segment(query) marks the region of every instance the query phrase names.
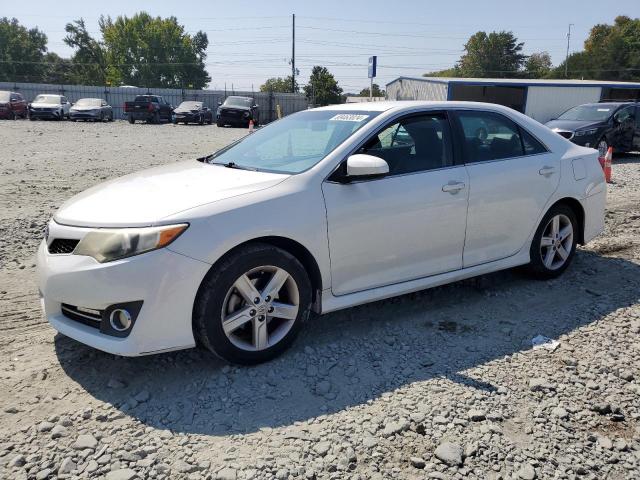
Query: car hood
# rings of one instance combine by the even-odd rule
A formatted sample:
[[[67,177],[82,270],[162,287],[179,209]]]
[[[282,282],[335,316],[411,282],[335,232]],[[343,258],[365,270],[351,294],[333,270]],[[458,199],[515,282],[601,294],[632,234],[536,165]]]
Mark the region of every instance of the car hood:
[[[31,103],[31,106],[39,108],[57,108],[61,107],[61,104],[51,103]]]
[[[591,127],[592,128],[603,126],[602,122],[587,121],[579,120],[552,120],[545,124],[548,128],[553,129],[565,130],[570,131],[574,131]]]
[[[286,179],[289,175],[233,169],[218,165],[211,165],[191,160],[149,169],[105,182],[89,189],[73,197],[63,204],[55,214],[54,219],[57,223],[74,226],[91,227],[122,227],[146,226],[158,223],[165,217],[202,205],[272,187]]]

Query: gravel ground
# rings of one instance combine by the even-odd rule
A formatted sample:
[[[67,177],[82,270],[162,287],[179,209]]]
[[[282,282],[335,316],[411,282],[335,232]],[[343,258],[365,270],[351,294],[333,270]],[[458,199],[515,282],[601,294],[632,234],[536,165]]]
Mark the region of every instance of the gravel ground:
[[[205,126],[144,125],[17,121],[0,123],[0,478],[213,479],[425,479],[565,479],[640,479],[640,155],[615,158],[605,234],[579,250],[573,265],[561,279],[538,283],[510,270],[313,319],[290,351],[273,362],[252,368],[228,366],[202,351],[194,350],[141,358],[120,358],[91,349],[55,333],[42,319],[35,284],[34,253],[46,221],[63,200],[97,182],[148,166],[200,156],[232,141],[246,131]],[[560,342],[552,349],[531,349],[531,339],[540,334]]]

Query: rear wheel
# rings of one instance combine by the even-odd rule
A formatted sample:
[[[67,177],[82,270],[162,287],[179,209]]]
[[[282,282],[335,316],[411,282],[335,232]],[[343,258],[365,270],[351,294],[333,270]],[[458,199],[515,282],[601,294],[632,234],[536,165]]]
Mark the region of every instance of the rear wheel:
[[[310,312],[311,300],[311,286],[307,273],[298,260],[286,251],[267,244],[254,244],[241,249],[224,260],[207,275],[199,290],[194,311],[194,325],[198,339],[206,348],[227,361],[243,364],[254,364],[269,360],[280,354],[292,343]]]
[[[134,124],[135,122],[135,120],[132,115],[129,115],[128,117],[128,121],[130,124]]]
[[[220,128],[224,127],[224,124],[222,122],[218,121],[216,123],[217,127],[221,127]]]
[[[535,276],[542,279],[554,278],[562,274],[569,266],[574,256],[577,243],[578,225],[575,213],[566,205],[560,204],[551,208],[543,218],[535,234],[531,245],[530,254],[531,261],[528,267],[529,272]]]

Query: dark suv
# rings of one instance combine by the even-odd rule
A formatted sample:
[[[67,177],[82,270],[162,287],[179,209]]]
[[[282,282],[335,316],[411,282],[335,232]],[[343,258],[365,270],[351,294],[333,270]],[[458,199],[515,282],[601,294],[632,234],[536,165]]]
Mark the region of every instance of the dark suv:
[[[28,112],[27,103],[22,94],[14,92],[4,91],[0,91],[0,118],[13,119],[20,117],[27,118]]]
[[[581,105],[571,108],[557,118],[546,123],[549,128],[579,145],[598,149],[601,155],[605,153],[609,146],[613,147],[615,152],[627,152],[633,150],[640,150],[640,104],[631,102],[604,102]]]
[[[258,105],[255,104],[255,100],[251,97],[235,96],[231,96],[226,99],[224,103],[219,103],[216,118],[217,127],[222,127],[227,125],[248,127],[250,119],[254,121],[254,126],[258,126],[259,122],[259,114]]]

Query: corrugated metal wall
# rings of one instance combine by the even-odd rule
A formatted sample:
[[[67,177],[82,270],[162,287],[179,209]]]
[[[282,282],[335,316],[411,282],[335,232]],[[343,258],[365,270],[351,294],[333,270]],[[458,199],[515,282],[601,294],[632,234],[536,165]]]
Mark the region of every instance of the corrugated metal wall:
[[[416,80],[401,78],[392,82],[386,86],[386,92],[388,100],[418,100],[441,101],[447,100],[448,85],[443,83]]]
[[[110,87],[71,85],[40,84],[0,82],[0,90],[9,90],[22,93],[28,101],[32,101],[38,94],[45,93],[65,95],[72,103],[81,98],[103,98],[113,107],[115,118],[123,118],[123,109],[125,101],[132,101],[136,95],[146,94],[150,93],[163,96],[168,102],[175,106],[185,100],[196,100],[203,101],[204,105],[215,110],[219,101],[225,101],[225,91],[179,89]],[[265,123],[276,119],[276,105],[280,105],[284,115],[307,109],[309,103],[304,95],[287,93],[237,92],[226,91],[226,96],[233,95],[253,96],[259,106],[261,121]]]
[[[600,100],[602,87],[585,87],[573,86],[569,87],[551,86],[528,86],[525,114],[542,123],[549,121],[574,106],[586,103],[597,102]]]

